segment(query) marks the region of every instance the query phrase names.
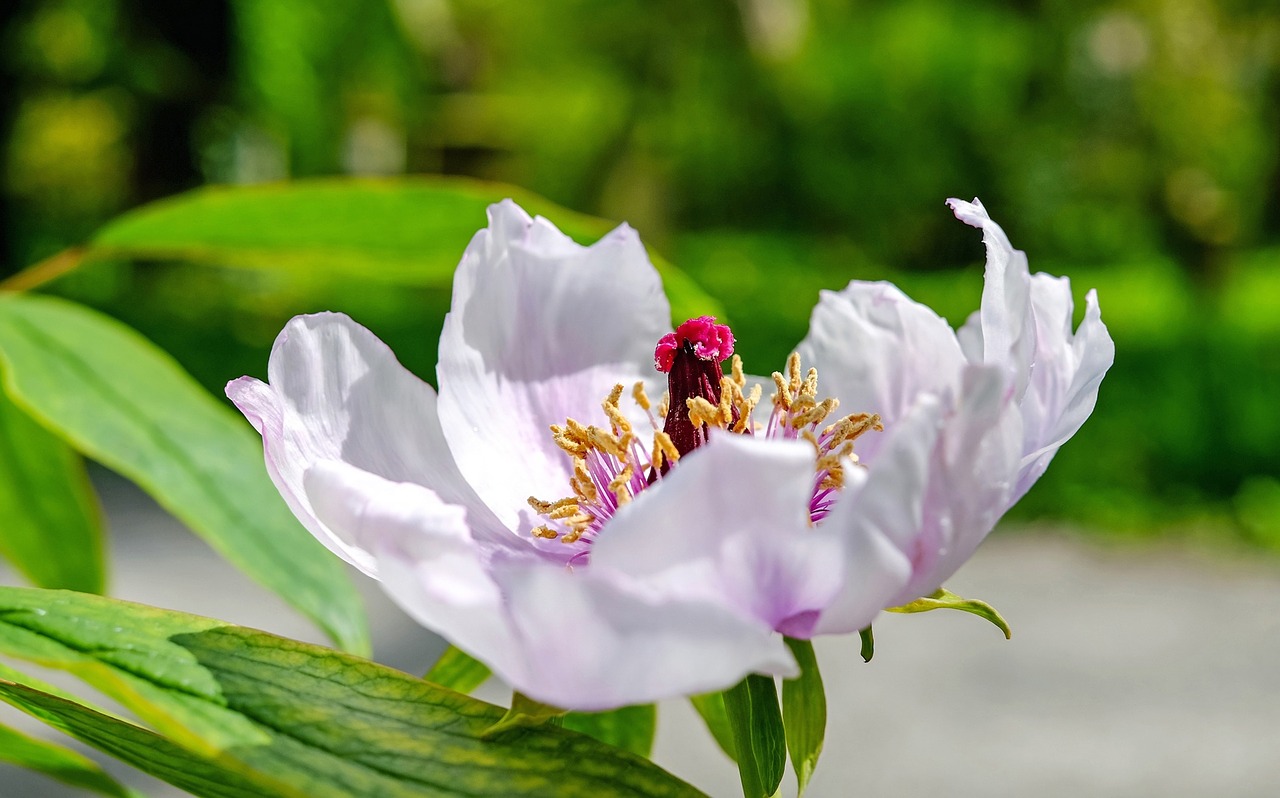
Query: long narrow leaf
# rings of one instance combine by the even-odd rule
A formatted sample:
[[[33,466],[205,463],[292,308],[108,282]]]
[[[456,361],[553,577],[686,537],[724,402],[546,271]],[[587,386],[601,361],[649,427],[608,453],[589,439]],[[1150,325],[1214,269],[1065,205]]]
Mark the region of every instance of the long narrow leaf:
[[[766,798],[773,795],[781,782],[784,771],[786,755],[785,733],[778,701],[776,686],[772,677],[750,674],[746,679],[724,693],[724,702],[733,736],[738,766],[745,798]]]
[[[37,424],[0,390],[0,520],[0,553],[37,586],[51,588],[64,588],[96,593],[103,592],[105,581],[101,516],[81,460],[65,443]]]
[[[424,678],[431,682],[461,693],[467,694],[475,690],[491,676],[491,670],[483,663],[478,661],[451,644],[444,652]]]
[[[786,642],[802,671],[796,679],[785,679],[782,684],[782,710],[787,746],[798,783],[798,796],[803,794],[813,773],[824,743],[827,709],[825,691],[811,641],[787,637]]]
[[[639,757],[551,724],[488,739],[483,734],[504,715],[504,710],[351,655],[203,618],[88,595],[20,588],[0,588],[0,652],[72,672],[118,701],[152,727],[151,736],[113,726],[77,704],[45,699],[11,687],[1,691],[12,702],[54,717],[105,750],[130,734],[133,763],[173,782],[176,755],[182,750],[258,791],[199,792],[206,795],[327,796],[597,796],[602,795],[695,796],[701,793]],[[139,758],[148,742],[165,746],[163,759],[152,768]]]
[[[91,760],[76,752],[55,744],[29,736],[0,724],[0,761],[44,774],[65,784],[116,798],[142,798],[139,794],[125,787],[110,776]],[[5,683],[0,680],[0,690]]]
[[[5,389],[18,405],[75,448],[136,482],[233,564],[313,618],[341,645],[356,652],[368,651],[368,637],[359,597],[339,562],[298,524],[267,478],[258,437],[236,413],[207,393],[165,353],[124,325],[73,303],[42,297],[13,295],[0,298],[0,358]]]

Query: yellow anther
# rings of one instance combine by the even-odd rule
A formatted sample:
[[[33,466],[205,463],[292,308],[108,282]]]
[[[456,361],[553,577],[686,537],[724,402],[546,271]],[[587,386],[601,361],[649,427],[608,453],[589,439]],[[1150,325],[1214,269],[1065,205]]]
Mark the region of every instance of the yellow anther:
[[[723,378],[721,388],[721,396],[719,404],[719,426],[725,427],[731,423],[733,419],[732,414],[735,402],[735,395],[738,390],[738,385],[729,378]]]
[[[615,496],[620,506],[630,501],[631,497],[629,483],[634,473],[630,463],[620,473],[613,478],[609,484],[609,489]]]
[[[655,452],[660,451],[667,462],[674,463],[678,461],[680,457],[679,451],[668,434],[659,430],[654,436]]]
[[[604,400],[603,405],[607,407],[610,406],[617,407],[624,388],[622,384],[615,384],[607,398]]]
[[[746,380],[741,357],[736,354],[732,356],[731,374],[731,378],[740,388],[745,386]]]
[[[588,428],[588,440],[592,447],[608,455],[621,458],[625,456],[625,449],[621,444],[619,438],[602,429],[593,426]]]
[[[572,519],[578,517],[580,513],[580,506],[576,503],[562,506],[553,510],[545,515],[552,520],[563,520]]]
[[[810,368],[802,385],[800,391],[801,395],[809,397],[816,397],[817,392],[818,374],[816,368]]]
[[[554,539],[558,537],[559,533],[544,525],[532,529],[531,533],[536,537],[546,539]]]
[[[787,366],[789,378],[788,384],[789,392],[794,395],[798,393],[801,387],[801,360],[798,352],[794,352],[788,357]]]
[[[696,427],[700,425],[713,426],[720,426],[720,409],[718,405],[714,405],[703,397],[696,396],[688,398],[687,403],[690,422]]]
[[[642,410],[649,411],[651,407],[651,402],[646,392],[642,381],[637,381],[633,387],[632,396],[634,400]]]
[[[663,396],[657,408],[657,413],[658,417],[665,419],[669,411],[670,399],[669,391],[664,391]]]
[[[772,375],[773,380],[777,389],[772,398],[773,404],[784,411],[789,411],[791,406],[792,395],[785,377],[779,372],[774,371]]]

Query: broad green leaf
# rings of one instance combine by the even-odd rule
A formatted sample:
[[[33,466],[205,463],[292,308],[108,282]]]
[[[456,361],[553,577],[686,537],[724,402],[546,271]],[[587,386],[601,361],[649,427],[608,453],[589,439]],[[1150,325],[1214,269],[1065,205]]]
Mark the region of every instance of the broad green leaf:
[[[39,425],[0,392],[0,519],[0,554],[37,586],[101,593],[105,586],[102,521],[81,459],[62,441]]]
[[[531,213],[544,215],[571,237],[583,243],[594,242],[615,226],[610,222],[570,211],[516,187],[455,178],[418,177],[390,179],[319,179],[267,185],[207,187],[141,207],[110,222],[93,238],[83,256],[174,260],[250,268],[321,273],[400,284],[447,286],[471,236],[486,225],[486,207],[509,197]],[[704,314],[724,316],[723,308],[685,274],[650,252],[661,274],[675,317],[682,319]]]
[[[656,732],[657,710],[654,704],[625,707],[606,712],[592,713],[571,712],[563,718],[563,727],[585,734],[608,744],[631,752],[646,759],[650,756]]]
[[[810,641],[787,637],[785,640],[801,669],[801,675],[794,679],[784,679],[782,685],[782,710],[787,746],[798,783],[798,796],[803,794],[813,773],[824,743],[827,709],[826,697],[816,657]]]
[[[460,693],[469,694],[486,681],[491,675],[491,670],[485,665],[451,644],[444,652],[424,678],[429,681]]]
[[[71,786],[118,798],[141,798],[140,794],[121,785],[91,760],[76,752],[55,744],[26,735],[0,724],[0,761],[38,772]],[[4,689],[5,683],[0,679],[0,690]]]
[[[785,767],[786,753],[785,733],[775,683],[772,677],[753,674],[723,693],[725,707],[733,735],[744,798],[767,798],[774,794],[781,782]]]
[[[736,762],[736,753],[733,734],[725,707],[723,692],[690,696],[690,702],[701,717],[717,744],[728,757]]]
[[[18,406],[81,452],[133,480],[233,564],[317,621],[340,644],[356,652],[368,652],[368,637],[360,601],[340,562],[309,535],[291,514],[266,475],[260,439],[238,414],[203,390],[165,353],[124,325],[73,303],[43,297],[12,295],[0,297],[0,362],[6,391]]]
[[[1011,629],[1003,617],[988,603],[978,600],[965,599],[943,588],[939,588],[935,593],[899,607],[887,608],[887,611],[899,613],[915,613],[941,609],[952,609],[967,612],[986,619],[1002,631],[1007,639],[1011,639]]]
[[[198,791],[198,795],[325,797],[350,796],[596,796],[600,795],[697,796],[699,792],[637,756],[551,724],[485,740],[483,734],[503,717],[504,710],[349,654],[211,620],[84,594],[17,588],[0,588],[0,652],[76,674],[138,715],[167,746],[153,769],[140,759],[146,747],[141,739],[130,743],[133,763],[173,783],[178,754],[185,752],[253,788]],[[9,687],[4,693],[15,704],[35,705],[67,726],[74,721],[81,734],[99,747],[124,746],[120,732],[82,706],[47,700]]]

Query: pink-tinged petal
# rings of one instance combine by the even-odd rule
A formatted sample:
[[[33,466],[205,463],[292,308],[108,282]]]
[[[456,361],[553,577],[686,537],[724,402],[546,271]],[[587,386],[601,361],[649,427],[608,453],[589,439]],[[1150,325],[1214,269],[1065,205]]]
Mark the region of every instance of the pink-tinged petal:
[[[815,534],[809,523],[808,508],[815,480],[813,447],[806,442],[762,439],[725,433],[712,436],[709,443],[685,455],[667,476],[618,511],[594,544],[591,568],[615,571],[651,585],[658,592],[701,597],[705,602],[721,604],[787,634],[808,636],[820,610],[824,608],[843,583],[839,540]]]
[[[710,603],[661,595],[642,585],[591,568],[576,570],[523,564],[496,570],[495,575],[508,598],[508,614],[520,644],[522,672],[510,680],[516,689],[538,700],[564,708],[599,710],[728,688],[752,672],[794,677],[798,671],[781,638],[767,626]]]
[[[1037,334],[1037,353],[1030,377],[1030,385],[1021,407],[1024,426],[1023,461],[1018,485],[1012,500],[1018,500],[1045,470],[1058,448],[1079,430],[1094,408],[1101,381],[1114,361],[1114,344],[1100,315],[1096,291],[1087,293],[1085,318],[1074,334],[1071,329],[1074,308],[1068,279],[1038,274],[1032,277],[1032,298]]]
[[[849,481],[841,497],[815,532],[841,541],[845,576],[842,588],[822,614],[815,632],[823,634],[851,633],[866,627],[906,587],[912,576],[912,563],[905,552],[913,549],[926,522],[924,515],[930,465],[941,429],[943,407],[935,397],[926,394],[887,433],[887,439],[873,468],[865,472],[849,468],[850,476],[862,475]]]
[[[408,615],[482,661],[504,677],[520,673],[520,659],[502,612],[503,595],[488,573],[489,555],[499,554],[476,540],[468,524],[468,509],[445,502],[434,492],[416,484],[392,482],[338,461],[322,461],[307,471],[304,481],[308,497],[317,515],[328,527],[353,540],[375,558],[382,588]]]
[[[528,526],[527,496],[553,499],[565,494],[570,461],[554,444],[547,428],[570,417],[597,424],[601,402],[616,382],[626,385],[651,377],[653,345],[669,328],[670,311],[659,278],[635,232],[624,224],[589,248],[576,245],[544,219],[532,219],[509,200],[489,208],[490,226],[473,238],[456,273],[451,310],[442,329],[439,360],[440,410],[445,432],[463,475],[504,523],[514,528]]]
[[[839,293],[824,291],[812,314],[809,332],[798,348],[804,365],[818,368],[821,394],[838,397],[842,412],[878,412],[889,429],[912,407],[921,393],[939,393],[953,388],[965,360],[955,336],[947,322],[926,306],[916,303],[891,284],[883,282],[868,283],[855,281]],[[872,464],[885,436],[871,435],[858,441],[858,453],[865,463]]]
[[[377,572],[372,555],[316,518],[302,483],[304,472],[319,460],[336,459],[387,479],[427,485],[448,500],[471,509],[474,526],[495,542],[508,537],[460,475],[440,429],[434,390],[402,367],[389,349],[370,332],[343,315],[327,313],[293,318],[276,339],[268,366],[269,384],[245,377],[227,384],[227,394],[262,435],[268,470],[278,489],[300,521],[327,547],[370,576]]]
[[[1026,389],[1035,352],[1035,328],[1031,308],[1029,270],[1025,253],[1013,248],[1003,230],[990,218],[981,202],[976,197],[972,203],[953,198],[946,201],[958,220],[982,230],[987,259],[980,313],[983,349],[982,362],[1003,364],[1014,376],[1015,398],[1020,401]]]
[[[1012,503],[1012,496],[1021,462],[1022,421],[1012,400],[1008,372],[1000,366],[969,366],[962,376],[962,387],[953,401],[947,400],[940,433],[930,455],[921,527],[905,550],[912,564],[912,578],[891,603],[898,606],[935,591],[968,559]]]

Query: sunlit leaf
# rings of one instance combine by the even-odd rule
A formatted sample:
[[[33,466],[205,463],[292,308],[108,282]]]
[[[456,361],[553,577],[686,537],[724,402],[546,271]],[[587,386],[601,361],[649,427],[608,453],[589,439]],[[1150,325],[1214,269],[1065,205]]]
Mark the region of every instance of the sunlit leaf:
[[[0,355],[5,389],[20,407],[81,452],[133,480],[233,564],[314,619],[340,644],[356,652],[368,651],[368,638],[360,601],[341,564],[296,521],[265,474],[260,439],[239,415],[203,390],[167,355],[126,326],[81,306],[50,298],[10,294],[0,298]]]
[[[102,533],[102,520],[81,460],[65,443],[36,423],[0,390],[0,520],[0,554],[37,586],[102,593],[105,581]]]
[[[200,795],[221,796],[477,796],[697,796],[699,792],[637,756],[550,724],[486,740],[483,733],[504,716],[504,710],[349,654],[211,620],[88,595],[20,588],[0,588],[0,652],[74,673],[139,716],[152,730],[130,726],[76,704],[0,683],[0,696],[157,776]],[[156,751],[153,765],[146,759],[149,746]],[[184,760],[193,764],[193,772],[182,771]],[[218,787],[223,773],[228,787]]]
[[[606,712],[592,713],[571,712],[563,718],[563,726],[614,746],[647,758],[651,752],[656,732],[657,716],[656,705],[649,704],[626,707]]]
[[[491,676],[491,670],[485,665],[459,649],[452,645],[447,648],[424,678],[429,681],[458,692],[467,694],[475,690]]]
[[[786,753],[785,733],[775,683],[772,677],[753,674],[723,693],[725,707],[733,737],[744,798],[766,798],[773,795],[781,782],[785,767]]]
[[[887,608],[887,611],[899,613],[914,613],[930,611],[938,609],[952,609],[967,612],[986,619],[1002,631],[1007,639],[1011,639],[1011,629],[1001,614],[989,604],[979,600],[965,599],[943,588],[939,588],[936,592],[927,597],[921,598],[900,607]]]
[[[448,286],[461,255],[474,233],[486,225],[486,207],[510,197],[531,213],[544,215],[570,236],[583,243],[594,242],[616,225],[610,222],[570,211],[521,189],[507,185],[444,177],[418,177],[376,180],[324,179],[266,185],[208,187],[147,205],[117,218],[100,230],[82,256],[188,261],[239,267],[349,276],[353,279],[419,286]],[[680,319],[705,314],[724,316],[723,308],[684,273],[650,252],[660,273],[675,316]]]
[[[812,642],[788,637],[786,642],[801,669],[800,675],[794,679],[784,679],[782,685],[782,711],[787,747],[798,782],[798,796],[803,794],[813,773],[824,743],[827,712],[826,696]]]

